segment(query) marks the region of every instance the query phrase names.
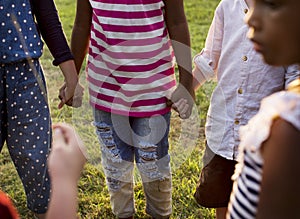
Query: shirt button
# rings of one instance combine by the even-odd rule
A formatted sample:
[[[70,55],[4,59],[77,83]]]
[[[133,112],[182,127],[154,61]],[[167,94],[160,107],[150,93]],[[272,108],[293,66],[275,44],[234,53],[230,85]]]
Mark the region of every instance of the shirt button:
[[[247,56],[243,56],[242,59],[243,61],[247,61],[248,60]]]
[[[244,9],[244,13],[247,14],[248,13],[248,9]]]
[[[243,92],[242,88],[239,88],[238,90],[238,94],[242,94]]]
[[[239,120],[235,120],[234,124],[237,125],[239,125]]]

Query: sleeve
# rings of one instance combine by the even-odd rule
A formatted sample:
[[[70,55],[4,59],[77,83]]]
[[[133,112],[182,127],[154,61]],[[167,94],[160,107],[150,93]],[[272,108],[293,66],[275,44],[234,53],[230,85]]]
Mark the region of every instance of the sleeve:
[[[33,11],[33,13],[36,19],[38,27],[41,33],[42,37],[49,49],[51,53],[54,58],[53,65],[56,66],[65,61],[73,59],[73,57],[63,31],[62,27],[55,4],[53,0],[31,0],[31,4]]]
[[[205,44],[205,48],[198,54],[194,57],[194,65],[195,63],[194,76],[197,78],[205,78],[206,81],[211,79],[214,78],[217,70],[222,47],[223,33],[223,26],[224,28],[223,19],[223,13],[222,9],[219,4],[216,10],[210,27],[208,33]]]
[[[299,65],[295,64],[296,65],[291,65],[287,67],[286,66],[285,82],[285,88],[287,88],[290,83],[291,82],[300,77],[300,72]]]

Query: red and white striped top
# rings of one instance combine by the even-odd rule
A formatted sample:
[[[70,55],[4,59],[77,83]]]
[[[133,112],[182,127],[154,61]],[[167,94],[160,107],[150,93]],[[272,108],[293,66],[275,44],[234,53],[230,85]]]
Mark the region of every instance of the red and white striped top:
[[[118,114],[137,117],[148,117],[157,114],[163,114],[169,112],[170,108],[166,106],[166,93],[174,89],[176,85],[172,48],[171,48],[166,27],[164,20],[163,11],[164,4],[162,0],[89,0],[93,9],[91,36],[87,69],[89,85],[90,101],[93,106],[98,109]]]

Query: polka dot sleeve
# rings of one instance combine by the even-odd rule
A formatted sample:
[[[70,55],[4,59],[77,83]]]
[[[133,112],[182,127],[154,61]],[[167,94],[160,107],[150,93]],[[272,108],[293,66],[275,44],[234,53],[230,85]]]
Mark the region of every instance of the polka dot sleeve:
[[[53,64],[57,66],[61,63],[68,60],[73,59],[71,52],[64,34],[62,27],[55,4],[52,0],[42,0],[44,1],[36,0],[31,0],[31,4],[33,9],[33,12],[36,18],[37,23],[43,38],[49,49],[54,58]]]

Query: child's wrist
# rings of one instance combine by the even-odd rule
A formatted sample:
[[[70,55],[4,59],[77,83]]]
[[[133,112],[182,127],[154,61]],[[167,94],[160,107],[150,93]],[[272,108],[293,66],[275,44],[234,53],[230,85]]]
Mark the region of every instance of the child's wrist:
[[[71,77],[69,78],[65,78],[65,82],[67,86],[76,86],[78,83],[79,82],[78,77]]]

